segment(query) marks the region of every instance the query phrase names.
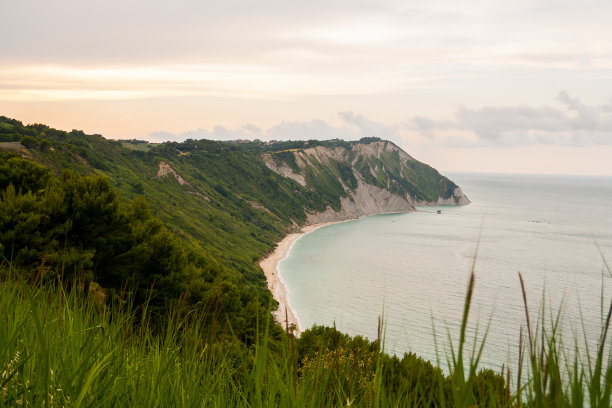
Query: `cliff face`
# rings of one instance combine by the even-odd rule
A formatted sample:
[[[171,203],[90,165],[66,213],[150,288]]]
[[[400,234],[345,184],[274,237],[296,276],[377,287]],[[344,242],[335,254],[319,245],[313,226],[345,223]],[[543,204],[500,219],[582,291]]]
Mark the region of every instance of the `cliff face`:
[[[458,186],[429,166],[419,162],[390,141],[375,141],[368,143],[355,143],[332,147],[322,146],[262,154],[263,159],[267,167],[281,176],[291,178],[304,187],[313,191],[328,192],[330,196],[340,197],[340,204],[329,204],[324,211],[307,213],[307,224],[354,219],[363,216],[382,213],[415,211],[415,206],[434,205],[462,205],[470,202]]]
[[[341,209],[337,211],[328,206],[326,211],[317,213],[307,213],[307,225],[311,225],[326,222],[341,221],[351,219],[356,219],[363,216],[383,213],[404,212],[415,211],[414,207],[409,201],[402,197],[380,188],[363,182],[359,179],[357,188],[348,195],[350,196],[341,198]]]

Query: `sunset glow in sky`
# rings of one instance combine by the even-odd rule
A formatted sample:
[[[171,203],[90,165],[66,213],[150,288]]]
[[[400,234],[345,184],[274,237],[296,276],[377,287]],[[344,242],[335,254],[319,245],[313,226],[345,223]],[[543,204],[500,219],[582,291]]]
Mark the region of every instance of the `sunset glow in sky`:
[[[157,141],[191,138],[310,139],[377,137],[392,140],[416,158],[444,171],[587,174],[612,175],[612,5],[611,1],[479,0],[425,2],[408,0],[355,1],[337,0],[299,2],[281,1],[207,1],[203,0],[145,1],[20,0],[0,2],[0,114],[29,123],[43,123],[65,130],[78,129],[112,138],[133,138]]]

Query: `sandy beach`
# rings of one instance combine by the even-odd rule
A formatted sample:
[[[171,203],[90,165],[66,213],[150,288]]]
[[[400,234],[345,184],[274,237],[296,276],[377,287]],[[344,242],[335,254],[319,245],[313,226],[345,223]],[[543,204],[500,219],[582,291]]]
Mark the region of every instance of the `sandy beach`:
[[[337,222],[329,222],[303,227],[300,233],[293,233],[288,235],[281,241],[277,245],[274,251],[267,257],[261,260],[259,264],[265,274],[269,290],[273,295],[274,299],[278,301],[279,305],[278,309],[273,312],[273,318],[285,328],[288,323],[289,326],[295,325],[297,337],[302,332],[304,328],[300,326],[296,313],[288,301],[287,290],[281,278],[278,266],[280,262],[286,257],[292,246],[300,237],[321,227],[333,224]]]

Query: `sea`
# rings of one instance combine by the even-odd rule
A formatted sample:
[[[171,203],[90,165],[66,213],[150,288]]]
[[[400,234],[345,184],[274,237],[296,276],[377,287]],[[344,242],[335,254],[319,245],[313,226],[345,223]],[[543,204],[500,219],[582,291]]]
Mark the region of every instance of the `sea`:
[[[333,326],[346,333],[377,339],[380,320],[385,351],[394,354],[414,353],[448,371],[452,352],[456,353],[469,279],[473,271],[475,279],[468,318],[466,353],[476,355],[484,341],[479,368],[517,367],[521,332],[526,336],[526,311],[518,273],[524,280],[529,315],[533,332],[551,334],[553,323],[557,321],[557,334],[571,355],[576,345],[583,356],[596,349],[612,297],[612,177],[543,175],[513,175],[453,173],[446,175],[461,187],[471,201],[470,205],[421,207],[412,213],[376,215],[323,227],[301,237],[279,264],[282,279],[287,287],[290,305],[297,314],[302,329],[317,325]]]

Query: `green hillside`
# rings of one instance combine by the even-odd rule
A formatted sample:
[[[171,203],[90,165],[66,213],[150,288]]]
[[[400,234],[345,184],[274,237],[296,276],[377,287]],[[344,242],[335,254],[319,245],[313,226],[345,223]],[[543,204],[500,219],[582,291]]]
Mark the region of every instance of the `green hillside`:
[[[364,181],[398,194],[412,193],[416,199],[434,201],[438,196],[449,197],[456,186],[430,167],[413,160],[406,166],[400,166],[398,151],[386,152],[380,157],[357,155],[350,150],[358,142],[328,141],[261,143],[225,143],[203,140],[154,144],[135,140],[121,141],[108,140],[99,135],[88,135],[80,131],[65,132],[37,124],[25,126],[19,121],[0,116],[0,149],[31,159],[59,175],[67,168],[81,175],[104,175],[115,190],[121,203],[127,203],[139,196],[144,196],[155,216],[160,218],[166,227],[186,241],[194,243],[214,262],[235,276],[265,303],[267,294],[264,278],[256,261],[269,252],[285,233],[306,221],[306,214],[324,211],[328,207],[340,209],[340,199],[349,195],[356,186],[355,174],[362,174]],[[343,159],[320,163],[314,158],[306,167],[298,168],[293,154],[324,147],[344,150]],[[303,174],[307,182],[305,186],[271,171],[264,161],[265,154],[287,164]],[[373,138],[361,141],[364,146],[370,143],[388,143]],[[162,164],[171,172],[158,177]]]
[[[16,120],[0,116],[0,150],[4,172],[1,188],[14,187],[13,198],[5,196],[6,209],[13,212],[4,218],[0,238],[2,256],[35,274],[40,263],[44,263],[47,276],[72,276],[77,272],[110,294],[120,290],[129,281],[138,285],[140,302],[144,302],[147,290],[154,285],[152,305],[162,311],[166,301],[179,298],[182,291],[190,287],[192,303],[210,302],[221,293],[229,300],[225,309],[239,337],[244,340],[250,338],[256,318],[275,303],[268,292],[264,276],[257,263],[288,232],[307,222],[307,215],[341,207],[341,199],[349,197],[357,187],[357,178],[400,195],[413,191],[416,198],[435,200],[438,195],[448,197],[456,186],[429,167],[413,160],[400,163],[398,150],[386,150],[379,156],[360,153],[357,148],[391,144],[374,138],[353,142],[336,141],[226,143],[202,140],[156,144],[135,140],[115,141],[73,130],[67,133],[41,124],[25,125]],[[302,175],[306,183],[301,184],[270,169],[270,158]],[[320,152],[341,152],[334,158],[321,158]],[[83,208],[88,206],[91,214],[83,217]],[[174,261],[161,262],[161,253]]]
[[[525,356],[512,373],[507,366],[499,372],[477,369],[482,348],[465,351],[467,322],[474,281],[473,274],[468,286],[459,340],[448,354],[448,373],[412,354],[390,356],[384,352],[384,325],[380,325],[377,340],[344,335],[334,328],[312,327],[296,338],[271,320],[270,308],[275,306],[258,262],[288,232],[323,218],[338,220],[386,211],[409,211],[417,204],[460,204],[470,202],[454,183],[389,142],[370,137],[359,141],[243,142],[188,141],[156,144],[135,140],[114,141],[77,131],[65,132],[38,124],[25,126],[17,120],[0,117],[0,322],[0,406],[329,406],[508,407],[583,406],[587,398],[591,407],[608,407],[612,398],[612,361],[606,343],[612,308],[606,319],[597,351],[571,360],[557,333],[558,320],[542,317],[533,330],[527,320],[527,340],[518,341]]]

